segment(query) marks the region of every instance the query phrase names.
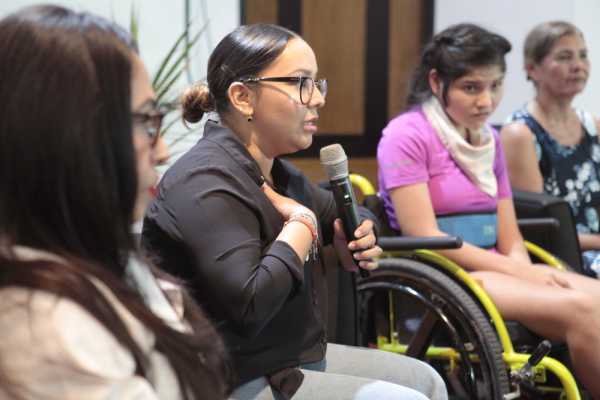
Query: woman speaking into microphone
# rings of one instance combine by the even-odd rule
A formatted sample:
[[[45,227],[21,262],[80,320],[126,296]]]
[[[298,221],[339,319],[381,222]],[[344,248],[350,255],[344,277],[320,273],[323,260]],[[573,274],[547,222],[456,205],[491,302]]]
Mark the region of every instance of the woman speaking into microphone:
[[[298,35],[279,26],[258,24],[239,27],[224,38],[216,47],[209,59],[207,84],[193,86],[183,96],[184,118],[189,122],[198,122],[206,112],[215,111],[220,122],[207,121],[202,139],[167,171],[159,185],[157,196],[147,211],[143,232],[143,244],[157,264],[188,281],[196,297],[217,324],[231,354],[237,379],[233,399],[304,398],[362,398],[445,399],[445,384],[430,367],[416,360],[380,351],[327,344],[325,321],[317,301],[317,292],[325,289],[319,247],[333,242],[345,268],[374,268],[372,258],[382,254],[376,243],[372,220],[364,219],[348,242],[343,232],[332,194],[315,186],[299,171],[278,157],[308,148],[317,129],[318,111],[325,103],[327,80],[317,78],[317,60],[311,47]]]

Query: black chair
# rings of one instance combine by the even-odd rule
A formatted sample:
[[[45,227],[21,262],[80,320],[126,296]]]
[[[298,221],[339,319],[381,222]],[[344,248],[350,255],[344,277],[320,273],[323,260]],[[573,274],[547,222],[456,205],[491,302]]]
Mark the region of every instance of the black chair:
[[[580,246],[573,215],[570,207],[567,202],[562,199],[546,194],[513,190],[513,199],[520,229],[525,239],[549,251],[570,267],[576,272],[583,273],[583,266]]]

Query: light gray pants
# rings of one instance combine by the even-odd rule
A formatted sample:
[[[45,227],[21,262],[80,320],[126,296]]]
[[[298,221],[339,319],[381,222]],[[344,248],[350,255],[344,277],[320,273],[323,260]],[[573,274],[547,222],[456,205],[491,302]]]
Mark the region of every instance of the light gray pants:
[[[340,345],[328,343],[326,361],[318,363],[301,366],[305,376],[302,384],[293,399],[328,400],[341,399],[364,400],[371,399],[394,400],[398,399],[411,400],[444,400],[448,398],[445,385],[441,377],[428,365],[418,360],[388,352],[378,350]],[[280,395],[272,391],[266,379],[262,376],[239,387],[232,394],[230,399],[239,400],[281,400]]]

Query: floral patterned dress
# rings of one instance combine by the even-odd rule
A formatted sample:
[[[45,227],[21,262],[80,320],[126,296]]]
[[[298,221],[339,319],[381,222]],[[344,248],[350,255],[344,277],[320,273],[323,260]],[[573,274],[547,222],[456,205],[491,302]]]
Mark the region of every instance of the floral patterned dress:
[[[584,130],[583,138],[579,144],[572,146],[566,146],[557,142],[527,110],[523,109],[513,113],[509,118],[509,122],[520,121],[526,124],[534,135],[534,144],[539,165],[543,180],[543,188],[546,193],[565,199],[571,207],[576,223],[578,233],[600,233],[600,144],[596,125],[594,119],[590,113],[580,110],[576,110]],[[591,268],[593,263],[597,263],[600,271],[600,251],[585,251],[584,256],[584,261],[587,267]]]

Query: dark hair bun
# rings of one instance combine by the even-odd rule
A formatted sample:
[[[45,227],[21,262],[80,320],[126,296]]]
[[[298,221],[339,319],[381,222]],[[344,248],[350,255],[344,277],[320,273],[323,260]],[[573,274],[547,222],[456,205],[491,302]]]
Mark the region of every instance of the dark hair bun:
[[[208,86],[202,83],[194,85],[186,90],[183,94],[181,98],[182,112],[182,116],[185,121],[191,123],[195,123],[201,120],[203,116],[206,112],[215,111],[215,106],[214,99],[209,90]]]

